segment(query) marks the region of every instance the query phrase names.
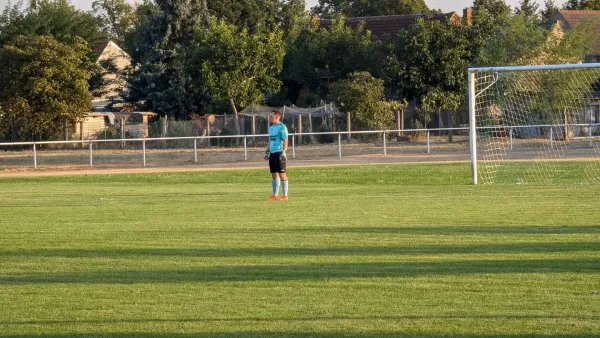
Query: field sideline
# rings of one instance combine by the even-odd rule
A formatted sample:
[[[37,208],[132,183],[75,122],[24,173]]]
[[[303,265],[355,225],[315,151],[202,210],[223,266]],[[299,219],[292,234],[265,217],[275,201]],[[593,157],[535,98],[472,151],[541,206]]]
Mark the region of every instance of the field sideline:
[[[387,165],[290,168],[290,201],[268,201],[271,180],[265,170],[254,170],[0,178],[0,337],[326,337],[595,337],[600,336],[600,296],[591,293],[600,289],[600,226],[598,200],[600,185],[564,184],[471,186],[469,163]],[[564,162],[564,170],[575,178],[582,163]]]

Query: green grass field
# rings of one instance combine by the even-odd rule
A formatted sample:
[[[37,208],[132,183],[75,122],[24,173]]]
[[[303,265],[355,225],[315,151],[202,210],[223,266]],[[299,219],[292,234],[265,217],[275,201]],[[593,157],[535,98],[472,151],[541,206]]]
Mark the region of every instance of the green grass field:
[[[23,178],[0,178],[0,337],[368,337],[600,337],[600,296],[591,293],[600,289],[600,185],[470,185],[469,164],[404,164],[370,166],[290,169],[290,201],[269,201],[270,179],[266,170]],[[563,163],[567,170],[576,172],[580,163]]]

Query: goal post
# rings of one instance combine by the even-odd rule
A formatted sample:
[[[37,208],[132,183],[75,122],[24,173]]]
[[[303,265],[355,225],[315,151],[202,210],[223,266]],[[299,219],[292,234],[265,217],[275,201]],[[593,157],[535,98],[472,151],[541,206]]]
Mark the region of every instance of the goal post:
[[[470,141],[472,183],[547,183],[556,182],[587,183],[600,183],[600,63],[582,64],[473,68],[468,69]],[[567,162],[577,162],[578,167],[583,168],[580,173],[570,172]]]

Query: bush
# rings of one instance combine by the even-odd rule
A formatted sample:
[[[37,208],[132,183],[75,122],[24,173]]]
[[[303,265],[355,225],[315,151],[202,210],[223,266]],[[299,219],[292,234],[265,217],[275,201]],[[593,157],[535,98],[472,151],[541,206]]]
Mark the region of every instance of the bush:
[[[335,138],[333,134],[323,134],[321,135],[317,135],[317,139],[319,143],[326,144],[328,144],[333,143]],[[322,125],[318,127],[317,132],[332,132],[331,128],[325,125]]]
[[[220,139],[212,139],[211,141],[211,145],[221,147],[231,147],[235,144],[237,144],[237,139],[233,138],[222,138],[224,139],[218,138]],[[231,125],[225,125],[220,131],[219,136],[223,136],[236,135],[235,127]]]
[[[417,142],[421,140],[422,139],[424,135],[424,131],[413,131],[411,132],[410,133],[411,141],[413,142]],[[424,127],[422,123],[418,120],[417,121],[416,119],[412,121],[412,125],[413,125],[412,129],[424,129]]]
[[[106,126],[105,130],[97,132],[95,136],[96,139],[101,140],[120,139],[120,135],[119,131],[116,127],[112,126]]]

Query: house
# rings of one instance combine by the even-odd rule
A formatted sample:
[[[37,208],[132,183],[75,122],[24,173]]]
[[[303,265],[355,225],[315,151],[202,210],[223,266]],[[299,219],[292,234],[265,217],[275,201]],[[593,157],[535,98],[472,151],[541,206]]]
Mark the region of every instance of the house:
[[[554,29],[560,31],[567,31],[571,30],[580,24],[586,22],[588,22],[594,26],[596,31],[600,31],[600,11],[586,10],[564,10],[560,9],[555,11],[549,22],[551,26],[554,26]],[[593,48],[586,57],[586,62],[600,62],[600,37],[594,45]]]
[[[115,113],[109,112],[89,112],[84,114],[84,119],[74,125],[74,134],[82,140],[99,138],[103,139],[102,133],[107,131],[108,126],[112,126],[118,130],[121,138],[129,137],[138,138],[144,138],[148,137],[149,133],[148,127],[150,118],[156,116],[156,113],[148,112],[119,112]]]
[[[449,12],[451,13],[433,14],[411,14],[401,15],[379,16],[361,17],[345,18],[344,24],[356,29],[362,21],[365,24],[364,29],[371,31],[372,39],[380,41],[389,41],[394,39],[402,29],[406,29],[417,22],[417,20],[421,18],[426,20],[445,21],[461,25],[462,21],[457,12]],[[327,29],[332,26],[333,20],[329,19],[320,19],[318,27]],[[471,25],[471,20],[472,12],[471,8],[466,8],[463,12],[463,17],[465,18],[467,25]]]
[[[105,74],[104,79],[108,84],[103,90],[103,94],[92,101],[92,111],[103,111],[110,103],[121,100],[119,93],[126,85],[126,81],[117,74]],[[112,61],[116,69],[120,72],[131,66],[132,59],[125,51],[112,41],[108,41],[106,45],[102,50],[96,62],[99,65],[107,61]]]
[[[103,138],[102,133],[107,131],[107,128],[111,126],[117,129],[121,137],[130,137],[141,138],[148,137],[148,123],[150,118],[157,115],[151,112],[129,112],[121,111],[117,112],[111,111],[118,105],[114,105],[110,108],[111,104],[121,101],[120,92],[126,86],[126,82],[117,74],[105,74],[104,78],[107,83],[106,87],[102,91],[102,96],[95,98],[92,102],[91,112],[84,113],[83,119],[75,124],[72,128],[74,135],[82,140],[87,139]],[[122,71],[131,65],[132,60],[130,56],[116,44],[112,41],[108,41],[103,48],[99,45],[95,49],[99,55],[96,63],[100,65],[105,61],[112,61],[118,71]]]

